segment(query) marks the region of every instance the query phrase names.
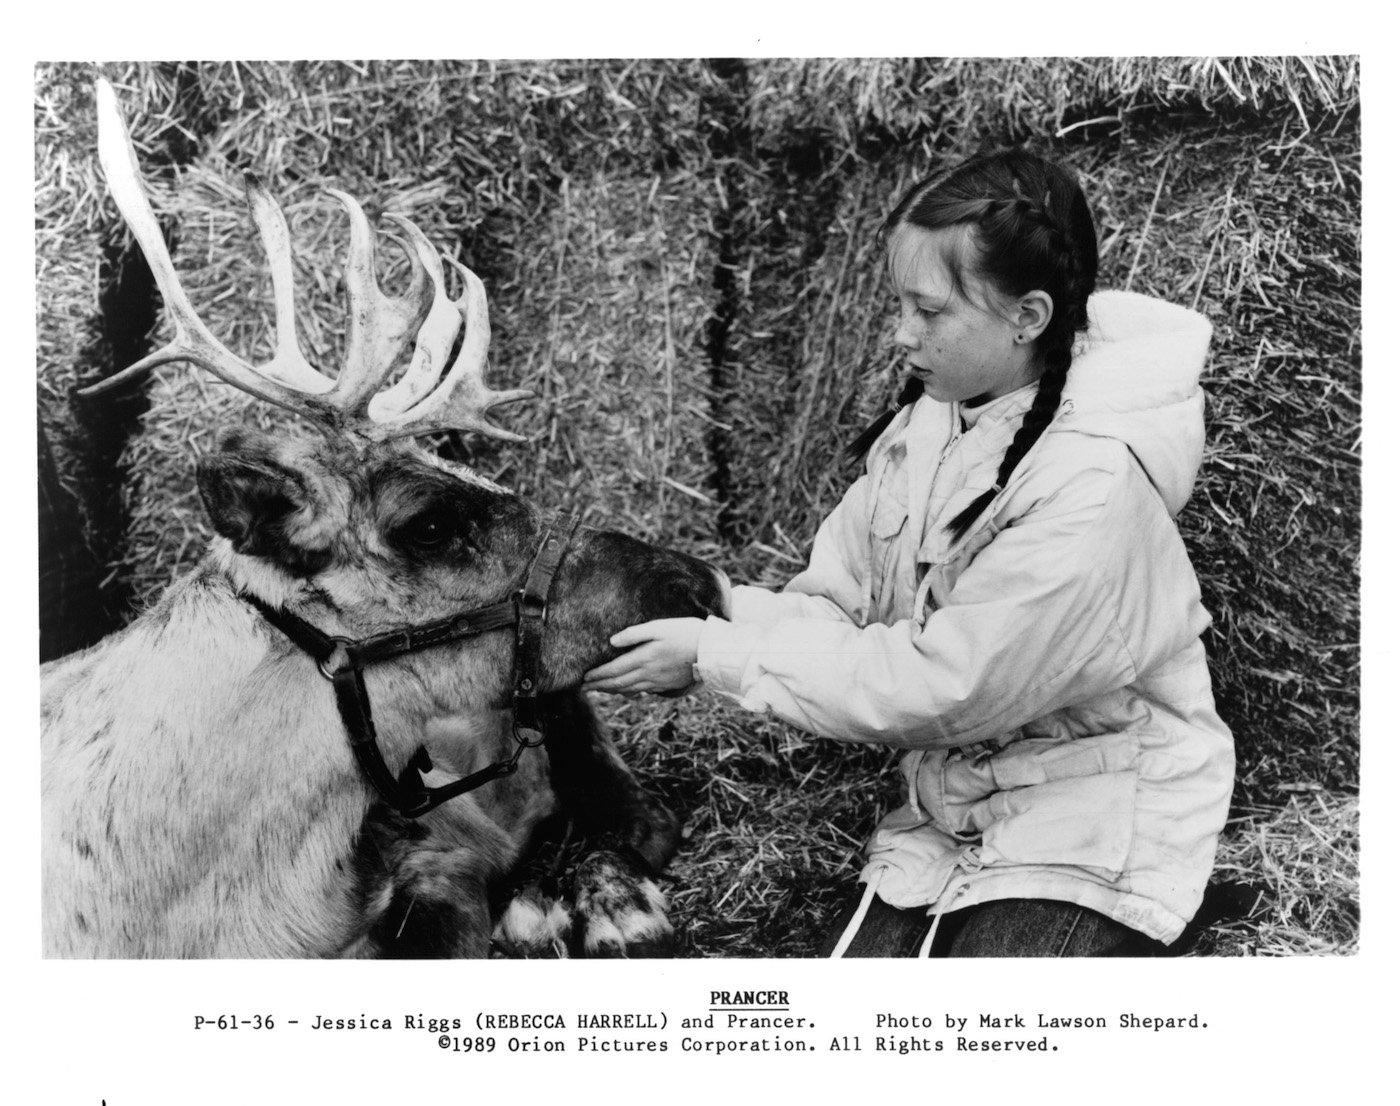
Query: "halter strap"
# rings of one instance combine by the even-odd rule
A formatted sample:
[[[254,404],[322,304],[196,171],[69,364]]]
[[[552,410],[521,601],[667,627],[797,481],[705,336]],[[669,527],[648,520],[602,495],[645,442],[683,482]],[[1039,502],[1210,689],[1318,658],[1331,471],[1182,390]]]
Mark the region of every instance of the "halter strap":
[[[321,674],[332,683],[338,708],[351,749],[364,775],[386,803],[406,817],[418,817],[446,801],[515,771],[524,749],[542,744],[545,736],[537,700],[543,628],[547,620],[549,588],[580,520],[577,512],[547,528],[521,588],[507,600],[459,613],[415,627],[404,627],[359,640],[327,634],[285,608],[272,606],[253,594],[241,592],[240,597],[315,661]],[[371,664],[510,626],[516,627],[512,685],[512,731],[517,744],[511,756],[439,787],[428,787],[421,777],[434,766],[426,749],[420,744],[398,777],[393,776],[380,750],[362,670]]]

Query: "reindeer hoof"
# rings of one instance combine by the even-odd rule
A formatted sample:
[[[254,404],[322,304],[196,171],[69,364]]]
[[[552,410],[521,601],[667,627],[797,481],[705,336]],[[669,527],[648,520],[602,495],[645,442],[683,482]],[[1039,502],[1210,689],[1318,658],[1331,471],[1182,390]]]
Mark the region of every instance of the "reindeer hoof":
[[[525,886],[512,900],[497,923],[492,936],[492,955],[514,959],[551,958],[565,958],[569,956],[568,941],[572,925],[572,918],[562,902],[546,895],[536,883]]]
[[[590,855],[580,863],[574,877],[575,938],[581,956],[592,958],[634,958],[665,957],[673,954],[675,942],[674,931],[666,915],[667,901],[657,885],[636,866],[616,853],[602,851]]]

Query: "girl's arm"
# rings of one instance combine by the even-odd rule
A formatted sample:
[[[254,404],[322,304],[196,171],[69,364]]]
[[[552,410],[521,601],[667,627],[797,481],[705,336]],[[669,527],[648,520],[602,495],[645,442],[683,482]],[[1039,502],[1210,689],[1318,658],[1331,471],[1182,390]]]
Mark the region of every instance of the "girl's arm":
[[[866,576],[869,553],[868,536],[868,476],[862,475],[848,490],[841,501],[817,531],[808,567],[779,592],[751,586],[735,586],[732,591],[732,621],[739,623],[769,624],[792,619],[818,619],[860,624],[866,618],[868,603]]]
[[[907,747],[959,746],[1001,735],[1051,711],[1129,683],[1197,638],[1210,620],[1200,605],[1198,585],[1174,526],[1142,472],[1119,442],[1086,447],[1082,439],[1078,447],[1099,462],[1060,487],[1035,489],[1033,477],[1016,495],[1030,504],[980,552],[956,583],[947,605],[930,613],[921,629],[910,621],[862,627],[828,620],[793,619],[762,627],[707,620],[697,642],[699,673],[706,685],[734,697],[747,709],[769,711],[806,730],[830,738]]]

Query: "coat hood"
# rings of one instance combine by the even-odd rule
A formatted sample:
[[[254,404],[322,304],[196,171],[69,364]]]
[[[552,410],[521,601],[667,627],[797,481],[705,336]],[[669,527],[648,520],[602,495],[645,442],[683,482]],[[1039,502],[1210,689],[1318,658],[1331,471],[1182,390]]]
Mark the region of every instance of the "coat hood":
[[[1199,313],[1137,293],[1112,291],[1093,294],[1088,303],[1089,326],[1076,351],[1062,396],[1067,402],[1049,432],[1067,431],[1120,440],[1131,449],[1174,516],[1185,506],[1201,462],[1204,443],[1204,396],[1199,384],[1212,331],[1211,324]]]

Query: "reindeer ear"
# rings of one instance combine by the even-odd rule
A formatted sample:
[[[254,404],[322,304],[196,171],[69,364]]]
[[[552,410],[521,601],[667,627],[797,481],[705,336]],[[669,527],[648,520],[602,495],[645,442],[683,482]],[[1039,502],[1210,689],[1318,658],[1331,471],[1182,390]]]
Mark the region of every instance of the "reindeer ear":
[[[308,548],[305,538],[307,516],[314,506],[310,491],[299,473],[275,460],[255,444],[251,449],[243,437],[228,437],[218,452],[200,459],[197,470],[198,489],[215,531],[229,539],[237,552],[274,561],[297,574],[307,574],[324,564],[329,551]]]

